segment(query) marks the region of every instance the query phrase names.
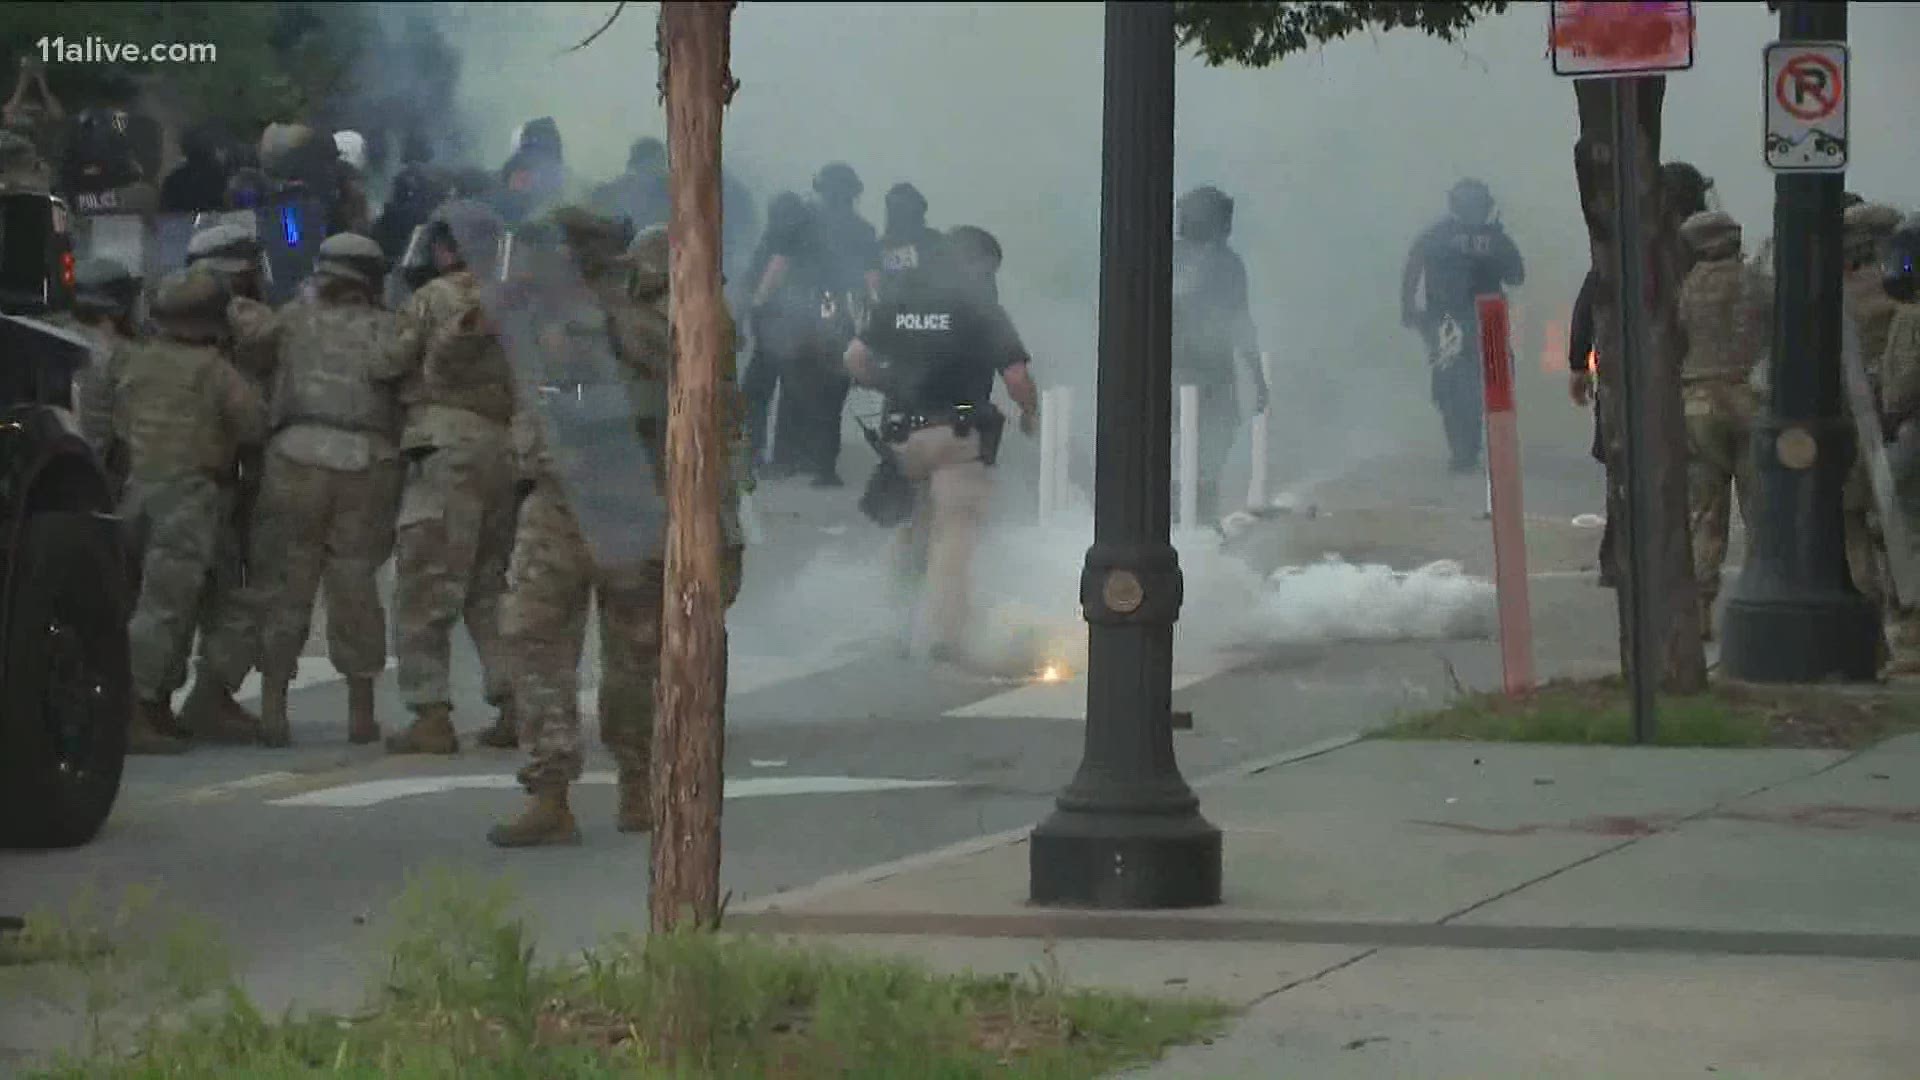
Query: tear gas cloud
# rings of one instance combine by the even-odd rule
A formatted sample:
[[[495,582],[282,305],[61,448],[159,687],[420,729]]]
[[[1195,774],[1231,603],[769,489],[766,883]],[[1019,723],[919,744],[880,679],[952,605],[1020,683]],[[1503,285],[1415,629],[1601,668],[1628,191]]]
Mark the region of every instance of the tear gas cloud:
[[[1546,55],[1546,5],[1521,3],[1450,44],[1407,31],[1350,37],[1261,71],[1210,69],[1184,53],[1178,67],[1177,187],[1213,183],[1236,197],[1233,240],[1249,267],[1254,318],[1275,361],[1275,480],[1282,483],[1406,445],[1428,454],[1441,444],[1416,341],[1398,325],[1399,274],[1412,236],[1442,213],[1447,187],[1468,174],[1486,180],[1528,262],[1528,281],[1514,299],[1529,318],[1519,329],[1521,410],[1566,410],[1561,384],[1526,359],[1540,349],[1539,325],[1563,317],[1589,261],[1571,162],[1577,127],[1571,82],[1553,77]],[[1078,387],[1080,455],[1090,441],[1098,264],[1103,17],[1101,4],[766,4],[736,9],[731,65],[742,85],[725,119],[726,166],[764,200],[782,190],[804,191],[821,163],[847,160],[866,182],[861,207],[878,225],[881,192],[908,179],[928,197],[933,225],[978,224],[999,235],[1006,252],[1001,291],[1047,382]],[[612,3],[436,6],[461,61],[460,120],[489,165],[504,157],[513,127],[536,115],[557,118],[572,168],[586,182],[617,173],[633,137],[665,134],[656,86],[655,5],[633,5],[589,48],[562,54],[606,22]],[[1750,248],[1771,231],[1772,182],[1760,163],[1761,49],[1778,27],[1761,2],[1699,5],[1698,65],[1669,79],[1663,139],[1667,157],[1690,159],[1716,179],[1723,206],[1748,226]],[[1910,45],[1920,44],[1920,22],[1905,5],[1854,5],[1853,189],[1907,207],[1920,203],[1907,181],[1920,173],[1920,148],[1904,133],[1905,109],[1920,81]],[[1058,562],[1046,580],[1071,605],[1085,539],[1027,537],[1029,563]],[[1002,487],[1020,482],[1024,439],[1010,438]],[[1589,435],[1582,419],[1566,422],[1563,452],[1578,453]],[[1190,600],[1182,634],[1194,635],[1198,605]]]

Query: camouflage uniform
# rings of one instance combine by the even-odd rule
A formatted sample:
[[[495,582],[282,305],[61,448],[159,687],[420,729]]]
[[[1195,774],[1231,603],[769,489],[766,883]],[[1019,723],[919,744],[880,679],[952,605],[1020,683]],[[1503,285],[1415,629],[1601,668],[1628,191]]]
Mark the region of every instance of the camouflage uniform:
[[[603,671],[598,698],[600,736],[617,761],[619,786],[618,828],[646,832],[651,826],[648,783],[662,630],[665,535],[663,448],[671,345],[667,306],[667,246],[664,228],[643,233],[630,260],[619,258],[627,231],[611,222],[570,208],[551,215],[587,282],[567,296],[542,302],[533,317],[541,326],[542,360],[554,368],[599,345],[592,335],[610,331],[620,385],[560,396],[561,405],[523,411],[516,425],[516,446],[533,485],[521,512],[503,628],[521,664],[516,674],[516,701],[531,759],[518,776],[533,798],[522,817],[492,829],[489,840],[503,848],[577,842],[579,835],[566,796],[583,769],[578,702],[578,672],[589,600],[598,600]],[[604,400],[609,394],[623,396],[637,425],[618,415],[612,423],[633,433],[653,454],[652,476],[624,477],[591,461],[596,446],[622,453],[627,435],[566,437],[565,399]],[[732,438],[729,481],[734,492],[745,464],[744,408],[729,370],[724,385]],[[727,558],[725,601],[737,594],[740,545],[736,500],[722,499]],[[567,330],[580,335],[576,346],[565,343]],[[621,478],[641,485],[622,491]]]
[[[390,751],[452,753],[459,748],[450,719],[449,659],[452,627],[463,616],[481,659],[486,700],[504,711],[510,705],[509,659],[499,636],[498,617],[512,545],[516,502],[510,428],[514,413],[514,382],[509,362],[483,310],[480,278],[464,267],[441,275],[415,292],[399,315],[397,334],[375,377],[396,380],[405,412],[401,446],[406,472],[398,518],[396,606],[398,678],[402,699],[416,716],[412,729],[388,741]],[[489,221],[490,235],[498,236],[498,220],[480,208],[457,210]]]
[[[292,302],[277,313],[251,301],[235,300],[231,320],[248,343],[275,347],[278,357],[270,409],[271,439],[266,449],[260,498],[252,516],[249,564],[258,575],[263,734],[271,746],[288,742],[285,696],[309,634],[314,600],[325,576],[329,656],[349,686],[349,740],[365,744],[379,737],[373,714],[373,681],[386,664],[387,627],[374,576],[392,553],[401,477],[397,447],[400,413],[392,384],[372,381],[368,372],[390,348],[394,318],[371,302],[384,262],[379,246],[364,236],[340,233],[321,245],[316,270],[317,296]]]
[[[1740,260],[1741,227],[1724,212],[1707,212],[1690,216],[1680,230],[1696,261],[1683,282],[1678,303],[1679,317],[1688,344],[1681,372],[1689,448],[1690,528],[1704,635],[1713,637],[1712,610],[1719,592],[1732,512],[1732,494],[1737,492],[1743,523],[1751,524],[1755,482],[1750,447],[1757,398],[1749,379],[1765,348],[1765,337],[1771,324],[1772,284]]]
[[[1890,435],[1905,424],[1920,419],[1920,303],[1897,303],[1886,333],[1886,342],[1877,367],[1883,410],[1883,428]],[[1908,603],[1890,618],[1887,635],[1893,654],[1887,670],[1891,674],[1907,674],[1920,668],[1920,604]],[[1902,477],[1901,507],[1910,536],[1920,534],[1920,518],[1909,491],[1903,489],[1912,484],[1912,477]]]
[[[161,337],[132,346],[112,375],[114,436],[128,447],[130,475],[120,509],[144,554],[139,595],[129,628],[136,703],[150,726],[163,730],[171,725],[169,701],[184,681],[196,610],[215,551],[215,534],[228,503],[227,483],[239,445],[263,437],[265,414],[257,390],[229,364],[216,345],[224,331],[219,314],[224,297],[213,282],[197,274],[177,273],[161,283],[153,298],[153,316]]]
[[[1884,396],[1880,365],[1897,305],[1884,289],[1876,247],[1900,222],[1900,212],[1888,206],[1862,203],[1848,208],[1844,214],[1843,249],[1848,269],[1843,283],[1847,316],[1854,320],[1860,341],[1862,362],[1877,401]],[[1847,560],[1851,578],[1859,590],[1878,606],[1886,607],[1889,599],[1882,576],[1880,553],[1884,547],[1864,452],[1856,455],[1843,488],[1843,517]]]
[[[253,743],[261,737],[257,721],[232,696],[257,663],[258,621],[262,598],[258,583],[249,579],[247,526],[260,496],[262,461],[259,443],[240,446],[215,540],[215,554],[198,621],[200,634],[196,679],[182,710],[182,718],[198,739],[227,743]],[[217,280],[229,298],[256,292],[261,258],[258,242],[249,231],[225,223],[195,234],[189,246],[189,271]],[[230,322],[222,346],[230,362],[264,398],[275,355],[271,347],[256,341],[244,342]]]

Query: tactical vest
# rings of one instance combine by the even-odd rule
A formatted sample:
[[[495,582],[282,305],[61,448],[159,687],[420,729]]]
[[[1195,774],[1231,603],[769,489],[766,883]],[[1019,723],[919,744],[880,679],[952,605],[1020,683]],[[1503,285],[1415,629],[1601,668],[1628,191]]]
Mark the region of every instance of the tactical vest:
[[[401,400],[409,411],[409,427],[413,427],[416,413],[437,407],[469,413],[497,425],[509,424],[513,415],[514,375],[507,356],[480,304],[478,284],[469,272],[448,273],[425,287],[457,291],[468,306],[431,328],[420,370],[402,389]]]
[[[392,392],[368,379],[368,366],[388,345],[392,330],[391,315],[369,305],[325,303],[317,300],[300,300],[281,312],[281,341],[272,406],[271,429],[276,432],[294,424],[311,424],[393,438],[400,421],[398,403]]]
[[[235,450],[230,434],[224,429],[217,402],[219,368],[226,362],[215,347],[170,340],[153,340],[132,344],[115,374],[115,429],[126,441],[134,477],[153,478],[221,472],[231,464]]]
[[[1759,294],[1765,284],[1737,258],[1699,262],[1688,274],[1680,291],[1679,315],[1688,345],[1682,368],[1682,381],[1745,381],[1765,348],[1765,297]]]

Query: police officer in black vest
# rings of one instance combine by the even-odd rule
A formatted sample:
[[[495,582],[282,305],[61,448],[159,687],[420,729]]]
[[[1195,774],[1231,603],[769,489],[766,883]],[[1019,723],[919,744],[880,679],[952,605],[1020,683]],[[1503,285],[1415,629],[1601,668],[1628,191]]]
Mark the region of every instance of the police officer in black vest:
[[[866,328],[846,349],[846,368],[858,383],[882,390],[888,402],[881,436],[916,492],[912,522],[900,532],[896,566],[904,586],[922,564],[926,575],[924,607],[932,639],[927,655],[936,660],[960,660],[970,594],[970,562],[990,504],[994,466],[1005,419],[991,399],[996,372],[1021,410],[1021,429],[1030,436],[1037,430],[1038,398],[1026,351],[1005,310],[994,299],[994,276],[1002,259],[998,243],[984,230],[963,226],[949,233],[934,259],[914,272],[902,274],[895,288],[872,309]]]

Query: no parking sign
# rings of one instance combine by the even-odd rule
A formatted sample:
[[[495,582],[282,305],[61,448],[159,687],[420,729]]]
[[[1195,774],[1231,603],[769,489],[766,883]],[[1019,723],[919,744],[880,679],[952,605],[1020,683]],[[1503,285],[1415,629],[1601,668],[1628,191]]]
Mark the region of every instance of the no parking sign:
[[[1774,42],[1765,48],[1765,131],[1764,154],[1766,165],[1775,172],[1835,173],[1845,171],[1848,163],[1848,120],[1850,95],[1847,45],[1836,42]]]

